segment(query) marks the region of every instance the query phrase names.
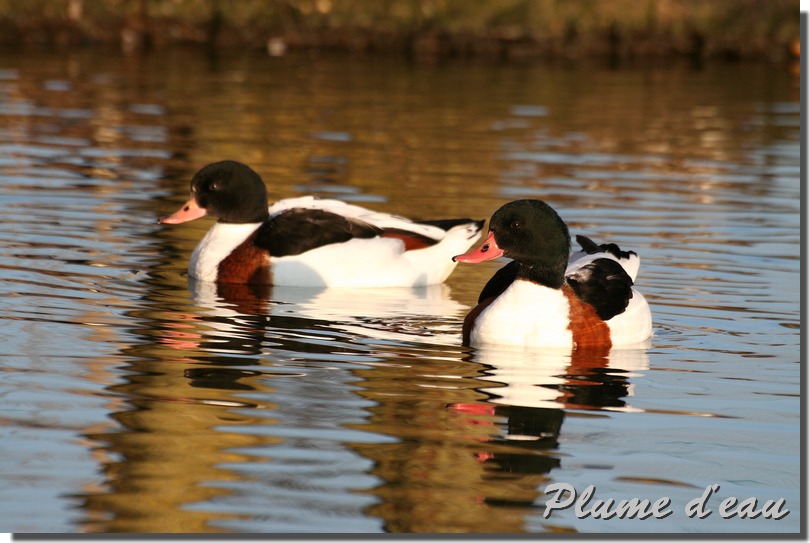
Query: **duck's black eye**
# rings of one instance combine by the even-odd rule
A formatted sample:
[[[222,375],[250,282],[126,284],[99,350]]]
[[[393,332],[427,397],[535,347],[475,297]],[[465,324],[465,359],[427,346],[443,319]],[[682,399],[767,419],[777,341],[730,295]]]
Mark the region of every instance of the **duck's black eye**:
[[[514,229],[518,229],[522,227],[522,223],[519,221],[513,221],[510,226]]]

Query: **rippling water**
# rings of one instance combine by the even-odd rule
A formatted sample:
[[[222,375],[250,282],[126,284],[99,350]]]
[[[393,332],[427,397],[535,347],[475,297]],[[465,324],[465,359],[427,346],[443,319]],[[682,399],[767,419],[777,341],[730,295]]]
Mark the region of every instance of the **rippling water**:
[[[637,67],[498,65],[465,61],[432,64],[391,62],[372,57],[227,57],[212,61],[183,50],[142,58],[109,56],[93,51],[69,55],[17,54],[0,58],[0,466],[0,532],[799,532],[799,82],[786,65],[732,65]],[[557,209],[573,231],[638,251],[643,261],[637,285],[652,306],[656,333],[648,349],[592,354],[543,350],[528,354],[460,347],[460,321],[500,262],[459,267],[445,285],[420,289],[234,289],[219,294],[185,276],[190,252],[212,222],[208,219],[169,228],[155,220],[186,201],[190,176],[202,165],[228,157],[247,162],[263,175],[272,199],[307,194],[335,197],[416,218],[485,217],[515,198],[540,197]],[[574,507],[544,515],[547,485],[595,486],[593,501],[670,498],[672,514],[662,519],[579,518]],[[784,500],[782,520],[721,518],[721,500]],[[704,519],[687,517],[685,506],[715,483],[721,487],[705,504],[715,512]]]

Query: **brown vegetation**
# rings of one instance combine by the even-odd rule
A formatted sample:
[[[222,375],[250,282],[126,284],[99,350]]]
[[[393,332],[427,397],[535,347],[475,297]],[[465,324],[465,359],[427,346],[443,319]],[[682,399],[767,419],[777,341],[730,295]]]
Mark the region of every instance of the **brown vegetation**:
[[[304,0],[28,0],[0,0],[0,46],[120,45],[125,51],[178,43],[200,44],[212,48],[266,48],[270,54],[283,54],[290,49],[313,48],[358,51],[380,51],[422,55],[484,55],[497,58],[613,56],[618,57],[685,55],[704,57],[777,59],[798,54],[799,4],[794,0]]]

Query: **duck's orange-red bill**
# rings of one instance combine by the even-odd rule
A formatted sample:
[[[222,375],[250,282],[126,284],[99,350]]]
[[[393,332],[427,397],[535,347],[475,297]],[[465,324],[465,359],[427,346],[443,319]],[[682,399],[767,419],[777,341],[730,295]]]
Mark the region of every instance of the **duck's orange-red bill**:
[[[453,261],[457,262],[476,263],[494,259],[502,256],[504,252],[496,243],[493,232],[490,230],[483,244],[477,248],[467,253],[453,257]]]
[[[162,217],[158,220],[159,223],[164,224],[178,224],[196,219],[205,216],[207,212],[206,209],[199,207],[193,196],[189,201],[184,204],[178,211],[170,215]]]

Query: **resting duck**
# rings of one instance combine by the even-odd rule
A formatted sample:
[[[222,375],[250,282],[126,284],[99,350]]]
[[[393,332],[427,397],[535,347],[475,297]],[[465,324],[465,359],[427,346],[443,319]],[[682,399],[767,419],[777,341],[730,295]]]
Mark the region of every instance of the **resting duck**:
[[[467,219],[416,222],[390,214],[378,213],[337,200],[304,197],[281,200],[268,208],[266,187],[260,176],[246,165],[233,161],[223,161],[208,165],[195,174],[191,182],[191,199],[173,214],[159,219],[162,224],[178,224],[208,215],[219,219],[197,246],[190,258],[189,274],[196,279],[224,284],[254,284],[314,287],[403,287],[426,286],[443,282],[456,266],[451,256],[467,249],[480,234],[484,222]]]
[[[571,242],[567,226],[551,207],[539,200],[518,200],[502,206],[492,217],[488,234],[483,244],[473,251],[454,257],[455,261],[476,263],[504,256],[514,260],[495,274],[485,286],[476,305],[465,318],[463,329],[463,344],[474,346],[496,344],[524,347],[595,347],[628,346],[641,343],[653,335],[650,309],[643,296],[632,288],[641,261],[633,251],[622,251],[614,244],[597,245],[583,235],[576,238],[583,249],[570,255]]]

